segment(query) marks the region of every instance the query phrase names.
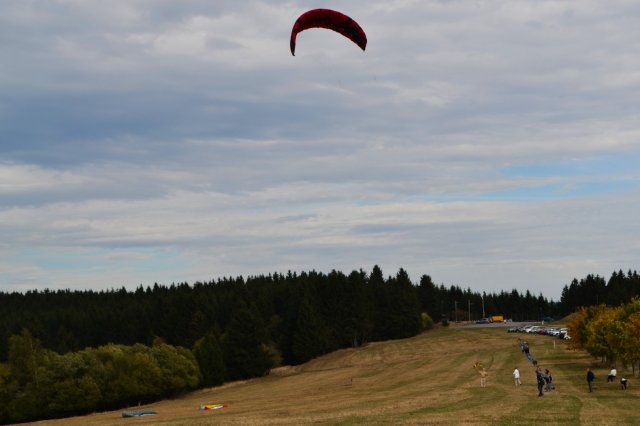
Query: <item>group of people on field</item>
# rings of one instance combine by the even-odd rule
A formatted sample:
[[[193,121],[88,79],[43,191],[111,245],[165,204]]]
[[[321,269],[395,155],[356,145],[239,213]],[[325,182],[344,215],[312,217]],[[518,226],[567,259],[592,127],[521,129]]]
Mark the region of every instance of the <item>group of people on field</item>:
[[[551,373],[547,368],[543,373],[540,367],[536,367],[536,376],[538,391],[538,397],[543,396],[543,388],[545,392],[549,392],[556,388],[553,385],[553,379]]]
[[[528,360],[531,361],[533,366],[536,367],[536,379],[538,391],[538,397],[543,396],[543,390],[546,392],[550,392],[555,388],[553,384],[553,378],[549,369],[545,369],[543,372],[536,359],[531,355],[528,342],[519,339],[519,344],[523,353],[524,353]],[[519,372],[516,366],[513,373],[516,386],[520,385]],[[517,375],[518,379],[515,379]]]
[[[519,344],[522,351],[535,368],[538,397],[544,396],[544,392],[552,392],[555,388],[552,375],[549,369],[542,370],[535,359],[532,357],[528,343],[519,339]],[[486,380],[489,374],[484,367],[480,368],[481,366],[480,362],[476,362],[475,367],[478,371],[480,375],[480,384],[483,389],[486,385]],[[587,380],[589,392],[593,392],[593,383],[595,379],[595,375],[591,369],[587,367]],[[520,378],[521,377],[519,369],[515,367],[512,374],[515,386],[519,386],[522,384]],[[614,382],[617,377],[617,370],[613,365],[607,377],[607,382]],[[628,379],[624,378],[620,378],[621,389],[627,389]]]
[[[587,372],[586,379],[588,384],[589,392],[593,392],[593,383],[595,379],[595,375],[591,369],[587,367]],[[617,375],[617,369],[613,365],[607,377],[607,383],[611,382],[615,382]],[[620,380],[621,390],[627,390],[628,379],[623,376]]]
[[[536,367],[536,374],[538,389],[539,393],[538,396],[543,396],[543,390],[549,392],[556,388],[553,384],[553,378],[548,368],[543,373],[540,367]],[[486,387],[486,378],[488,377],[488,373],[484,367],[479,370],[480,378],[480,383],[481,387]],[[522,384],[520,378],[520,373],[519,368],[515,367],[512,374],[513,376],[515,386],[519,386]]]

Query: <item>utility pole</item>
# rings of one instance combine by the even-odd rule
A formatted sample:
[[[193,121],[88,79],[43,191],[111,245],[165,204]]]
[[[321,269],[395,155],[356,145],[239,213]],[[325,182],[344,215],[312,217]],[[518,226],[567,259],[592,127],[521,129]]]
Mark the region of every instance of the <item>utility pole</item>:
[[[482,299],[482,317],[485,318],[486,318],[484,304],[484,293],[483,293],[482,297],[481,301]]]

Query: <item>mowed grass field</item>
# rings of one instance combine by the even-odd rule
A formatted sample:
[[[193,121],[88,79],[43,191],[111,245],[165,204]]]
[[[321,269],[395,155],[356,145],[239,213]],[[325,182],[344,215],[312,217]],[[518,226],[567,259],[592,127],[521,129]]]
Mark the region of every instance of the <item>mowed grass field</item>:
[[[372,343],[360,348],[343,350],[321,357],[301,366],[278,368],[266,377],[193,392],[182,397],[141,407],[157,410],[157,415],[126,419],[121,417],[122,410],[60,420],[35,422],[42,425],[254,425],[270,424],[285,425],[318,424],[354,425],[439,424],[553,425],[557,424],[640,425],[640,382],[618,365],[618,374],[629,378],[629,389],[622,391],[619,383],[606,383],[609,365],[602,365],[582,351],[569,350],[564,342],[549,336],[507,333],[505,328],[476,328],[451,327],[435,329],[410,339]],[[534,368],[525,358],[518,345],[518,338],[528,339],[532,353],[541,367],[551,369],[557,390],[537,398]],[[472,367],[476,361],[481,361],[489,373],[486,388],[480,388],[479,373]],[[587,392],[586,367],[594,369],[596,376],[594,393]],[[199,411],[201,404],[229,404],[227,409],[214,411]],[[521,370],[522,386],[514,387],[512,372],[516,366]]]

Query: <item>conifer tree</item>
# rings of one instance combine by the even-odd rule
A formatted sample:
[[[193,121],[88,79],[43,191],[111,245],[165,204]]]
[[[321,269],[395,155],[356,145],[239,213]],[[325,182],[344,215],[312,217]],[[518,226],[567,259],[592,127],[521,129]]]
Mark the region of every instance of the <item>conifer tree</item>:
[[[264,326],[254,310],[250,310],[244,302],[240,301],[223,337],[223,353],[225,364],[225,378],[230,381],[266,375],[272,366],[272,361],[266,348],[267,341],[264,331]]]
[[[311,303],[308,295],[305,295],[299,307],[292,343],[292,352],[295,363],[303,363],[323,353],[325,348],[326,330],[319,315]]]
[[[394,280],[390,280],[391,299],[389,320],[392,334],[392,338],[399,338],[412,336],[418,333],[421,328],[420,308],[417,296],[417,292],[405,270],[400,268]]]
[[[198,363],[202,377],[202,386],[207,387],[218,386],[224,383],[224,363],[222,350],[219,341],[213,333],[208,333],[200,339],[194,344],[193,351],[195,357]]]

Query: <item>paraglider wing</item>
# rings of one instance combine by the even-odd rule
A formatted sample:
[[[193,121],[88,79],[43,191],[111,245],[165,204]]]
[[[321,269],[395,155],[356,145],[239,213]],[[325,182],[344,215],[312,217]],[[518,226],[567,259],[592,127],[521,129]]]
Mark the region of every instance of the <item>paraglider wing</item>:
[[[336,11],[328,9],[316,9],[305,12],[297,19],[293,27],[291,35],[290,44],[291,53],[295,56],[296,39],[299,32],[312,28],[326,28],[338,32],[352,41],[360,47],[364,52],[367,42],[367,38],[365,33],[358,23],[348,16]]]

